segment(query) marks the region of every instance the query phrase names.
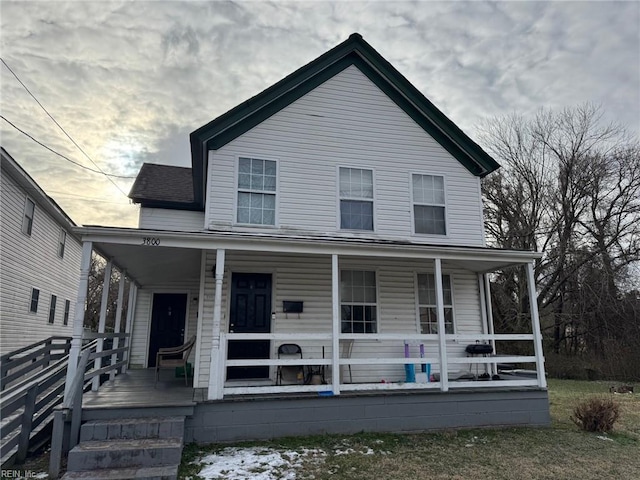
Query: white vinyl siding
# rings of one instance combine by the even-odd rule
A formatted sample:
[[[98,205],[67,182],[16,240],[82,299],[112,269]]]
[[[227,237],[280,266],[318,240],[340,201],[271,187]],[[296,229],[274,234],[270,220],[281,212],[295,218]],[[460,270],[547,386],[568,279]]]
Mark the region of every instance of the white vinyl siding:
[[[412,174],[412,187],[413,209],[414,233],[419,234],[446,235],[446,216],[445,193],[445,184],[444,177],[437,175]]]
[[[52,294],[59,298],[76,299],[80,275],[81,243],[71,235],[67,235],[64,258],[60,259],[57,255],[61,225],[40,202],[39,197],[32,194],[28,196],[35,204],[31,238],[22,233],[26,191],[33,192],[32,183],[25,188],[21,183],[22,179],[5,169],[5,160],[3,159],[0,191],[1,201],[0,214],[2,227],[0,231],[2,250],[0,257],[0,287],[2,330],[0,337],[0,355],[54,335],[72,336],[72,325],[65,326],[59,321],[49,325],[49,300]],[[38,291],[38,311],[31,311],[34,289]],[[75,302],[70,305],[70,318],[74,318]]]
[[[139,214],[138,227],[142,229],[151,229],[173,231],[179,231],[198,232],[204,230],[204,213],[200,212],[151,208],[142,207]]]
[[[427,273],[422,273],[417,275],[417,287],[418,313],[420,333],[425,334],[438,334],[438,325],[435,278],[433,274]],[[454,320],[453,297],[451,278],[449,275],[442,275],[443,295],[443,302],[445,321],[445,332],[448,334],[454,334]]]
[[[357,232],[375,238],[394,239],[437,244],[483,246],[483,232],[479,178],[474,176],[445,150],[354,66],[350,66],[315,89],[216,151],[210,151],[208,159],[209,184],[206,228],[241,230],[235,223],[237,177],[236,164],[239,155],[278,159],[278,228],[283,232],[295,231],[349,237],[354,231],[340,230],[339,210],[336,206],[336,185],[339,166],[373,170],[375,179],[374,231]],[[413,219],[410,174],[418,171],[446,177],[447,215],[447,235],[422,236],[413,234]]]
[[[372,170],[340,167],[339,172],[340,222],[340,229],[349,230],[374,230],[374,189],[373,174]]]
[[[236,221],[240,224],[263,225],[275,225],[276,219],[277,162],[270,160],[240,157],[238,161],[238,169],[237,216]]]

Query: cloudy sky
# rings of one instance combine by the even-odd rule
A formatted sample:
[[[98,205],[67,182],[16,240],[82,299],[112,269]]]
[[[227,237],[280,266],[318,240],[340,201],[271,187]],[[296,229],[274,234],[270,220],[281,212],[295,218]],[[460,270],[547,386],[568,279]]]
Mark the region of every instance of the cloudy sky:
[[[198,1],[94,1],[4,1],[0,4],[1,30],[1,115],[2,145],[78,224],[136,226],[138,210],[127,198],[133,179],[106,176],[83,169],[45,149],[14,128],[6,120],[55,151],[84,166],[124,177],[134,177],[143,162],[190,166],[188,134],[358,32],[448,116],[472,137],[482,120],[515,112],[529,114],[542,107],[561,108],[589,101],[601,105],[608,119],[622,123],[636,136],[640,131],[640,2],[486,2],[376,1],[372,2]],[[20,84],[9,67],[82,150],[78,149]]]

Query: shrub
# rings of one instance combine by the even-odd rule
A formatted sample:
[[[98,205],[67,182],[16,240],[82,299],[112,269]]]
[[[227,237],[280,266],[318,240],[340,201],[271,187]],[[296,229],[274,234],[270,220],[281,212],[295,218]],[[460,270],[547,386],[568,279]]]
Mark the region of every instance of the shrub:
[[[611,399],[594,397],[579,403],[574,410],[571,420],[578,426],[584,430],[591,432],[608,432],[612,430],[614,424],[619,417],[619,405]]]

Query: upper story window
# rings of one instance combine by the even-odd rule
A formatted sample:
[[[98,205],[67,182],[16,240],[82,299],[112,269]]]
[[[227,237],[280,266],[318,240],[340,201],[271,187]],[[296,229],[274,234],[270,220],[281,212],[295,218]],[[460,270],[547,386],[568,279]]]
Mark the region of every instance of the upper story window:
[[[64,258],[64,254],[66,241],[66,231],[63,229],[61,229],[59,237],[58,250],[58,255],[60,258]]]
[[[237,222],[242,224],[275,225],[276,209],[277,165],[275,161],[240,157],[239,162],[237,209]]]
[[[39,293],[40,293],[39,289],[33,288],[32,289],[32,290],[30,302],[30,312],[37,313],[38,307],[39,297]]]
[[[377,306],[376,283],[376,275],[374,271],[347,270],[342,270],[340,282],[341,288],[341,329],[342,333],[377,333]]]
[[[27,235],[30,236],[32,232],[33,223],[35,208],[35,203],[31,199],[27,197],[26,199],[23,218],[22,225],[22,232]]]
[[[366,230],[373,231],[374,227],[373,220],[373,170],[339,167],[340,224],[340,228],[350,230]]]
[[[69,318],[70,312],[70,300],[65,300],[65,306],[63,320],[63,325],[68,325]]]
[[[445,195],[444,180],[443,176],[412,174],[412,181],[413,210],[414,220],[414,232],[418,234],[427,234],[446,235]]]
[[[438,333],[437,305],[436,296],[435,276],[431,273],[417,275],[418,293],[418,309],[421,334],[434,334]],[[445,324],[445,333],[450,334],[454,334],[453,296],[451,282],[451,276],[442,274],[444,316]]]
[[[56,295],[51,295],[51,299],[50,306],[48,321],[51,324],[53,324],[55,319],[55,314],[57,299]]]

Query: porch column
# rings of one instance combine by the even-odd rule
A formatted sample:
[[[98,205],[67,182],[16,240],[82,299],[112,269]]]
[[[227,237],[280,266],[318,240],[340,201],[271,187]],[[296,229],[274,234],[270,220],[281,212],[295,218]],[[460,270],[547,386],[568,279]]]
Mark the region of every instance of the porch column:
[[[196,388],[198,382],[196,381],[200,378],[202,351],[203,326],[204,314],[205,287],[207,272],[206,263],[208,250],[201,250],[200,273],[200,280],[198,298],[198,305],[196,331],[195,358],[193,373],[193,387]]]
[[[331,258],[332,262],[332,390],[334,395],[340,395],[340,348],[339,344],[341,329],[339,295],[339,267],[337,254],[332,254]]]
[[[533,262],[527,263],[527,278],[530,308],[532,327],[534,338],[534,348],[536,359],[536,366],[538,382],[538,387],[545,388],[547,386],[544,367],[544,356],[542,344],[542,339],[539,320],[537,301],[537,295],[535,283],[534,269]]]
[[[448,391],[448,366],[446,346],[446,339],[443,290],[442,278],[441,259],[436,257],[434,260],[434,274],[436,290],[438,329],[439,350],[440,362],[440,373],[441,391],[445,392]]]
[[[112,262],[110,259],[105,266],[104,274],[103,287],[101,299],[98,333],[105,333],[106,317],[106,312],[108,303],[109,291],[112,267]],[[92,383],[92,390],[97,391],[99,387],[100,377],[99,375],[93,378]],[[104,339],[99,337],[97,344],[96,352],[98,353],[103,351]],[[97,357],[94,364],[96,370],[100,369],[102,365],[102,361],[101,357]]]
[[[73,323],[73,330],[67,370],[64,396],[68,399],[69,390],[76,372],[82,343],[84,320],[88,287],[89,269],[90,271],[92,248],[92,242],[88,241],[84,241],[82,251],[80,278]]]
[[[213,329],[208,392],[208,400],[223,399],[223,391],[226,374],[225,370],[226,359],[221,357],[221,352],[226,352],[226,348],[221,348],[220,342],[221,332],[221,305],[225,255],[225,249],[218,249],[216,253],[214,307],[213,316]]]
[[[125,280],[126,276],[126,271],[121,271],[119,284],[117,301],[115,322],[114,329],[114,333],[120,333],[121,325],[122,309],[123,305]],[[119,346],[119,338],[115,337],[113,340],[113,349],[117,349]],[[112,364],[116,363],[118,359],[118,355],[113,353],[111,361]],[[115,380],[116,370],[112,370],[110,373],[110,380]]]
[[[489,334],[488,324],[487,319],[487,309],[485,295],[485,281],[484,274],[478,273],[477,275],[480,300],[480,311],[482,326],[482,334]],[[490,368],[489,365],[484,365],[485,373]],[[491,370],[491,374],[493,374],[493,370]],[[495,354],[495,347],[494,352]]]
[[[132,328],[132,324],[135,313],[135,309],[137,293],[137,288],[136,284],[131,280],[130,283],[128,299],[127,316],[125,328],[125,334],[127,334],[124,340],[124,346],[127,350],[124,352],[123,359],[126,362],[123,367],[122,372],[125,373],[128,366],[130,355],[129,356],[131,341],[130,337]]]
[[[483,282],[485,291],[486,307],[487,311],[488,327],[488,332],[491,336],[495,334],[493,314],[492,310],[491,291],[491,285],[489,279],[485,273],[483,276]],[[490,343],[493,349],[494,354],[497,354],[496,349],[496,344],[495,339],[491,339]],[[491,364],[492,370],[492,374],[498,374],[497,363]]]

